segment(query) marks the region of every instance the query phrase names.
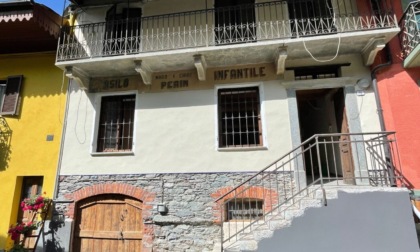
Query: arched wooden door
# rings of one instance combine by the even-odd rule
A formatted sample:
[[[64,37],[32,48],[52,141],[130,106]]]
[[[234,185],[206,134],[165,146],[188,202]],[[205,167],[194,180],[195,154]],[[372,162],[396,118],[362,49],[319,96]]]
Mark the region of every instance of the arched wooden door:
[[[108,251],[113,252],[117,251],[126,252],[140,252],[142,247],[143,228],[142,213],[142,203],[139,201],[128,196],[120,195],[101,195],[88,198],[81,201],[77,204],[77,210],[74,242],[73,245],[73,251],[78,252],[88,252],[97,251],[106,252]]]

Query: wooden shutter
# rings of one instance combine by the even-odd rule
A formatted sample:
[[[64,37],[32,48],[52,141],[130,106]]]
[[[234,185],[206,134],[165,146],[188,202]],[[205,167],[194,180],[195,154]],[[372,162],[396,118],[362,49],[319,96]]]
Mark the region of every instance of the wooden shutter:
[[[17,107],[19,99],[19,95],[21,87],[21,85],[23,77],[22,75],[18,76],[12,76],[8,77],[6,85],[6,89],[3,102],[3,105],[1,109],[1,115],[16,115],[17,113]]]

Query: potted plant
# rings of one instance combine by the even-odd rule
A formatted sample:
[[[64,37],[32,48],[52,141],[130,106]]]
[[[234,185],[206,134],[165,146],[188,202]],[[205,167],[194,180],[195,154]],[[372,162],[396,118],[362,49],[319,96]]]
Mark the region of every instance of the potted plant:
[[[43,210],[44,208],[50,200],[48,197],[41,195],[34,195],[29,198],[25,198],[21,203],[21,205],[20,205],[23,211],[38,211],[39,209]]]
[[[19,241],[20,236],[21,234],[26,235],[27,235],[34,230],[36,230],[38,227],[38,223],[36,222],[27,222],[25,223],[18,223],[14,225],[13,225],[9,228],[8,233],[10,235],[12,240],[16,242]]]

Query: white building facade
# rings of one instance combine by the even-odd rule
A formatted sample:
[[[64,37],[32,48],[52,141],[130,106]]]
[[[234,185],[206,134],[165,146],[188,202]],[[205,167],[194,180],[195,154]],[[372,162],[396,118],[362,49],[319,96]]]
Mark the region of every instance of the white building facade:
[[[279,206],[300,194],[303,189],[333,181],[341,185],[393,185],[395,181],[388,169],[381,166],[389,150],[386,146],[393,143],[392,133],[381,132],[370,68],[376,55],[399,30],[395,16],[383,5],[357,0],[307,1],[183,1],[156,0],[150,1],[114,1],[74,0],[69,9],[71,16],[69,27],[64,27],[58,48],[56,65],[64,70],[71,81],[56,196],[56,210],[66,221],[61,235],[69,242],[64,247],[77,251],[226,251],[235,232],[240,233],[237,222],[246,225],[279,210]],[[387,139],[371,148],[378,148],[374,155],[369,155],[369,138]]]

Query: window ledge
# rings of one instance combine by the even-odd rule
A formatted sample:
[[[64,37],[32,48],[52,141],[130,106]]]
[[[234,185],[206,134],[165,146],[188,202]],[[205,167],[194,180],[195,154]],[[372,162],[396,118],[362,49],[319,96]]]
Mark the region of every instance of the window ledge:
[[[91,156],[134,156],[134,152],[130,151],[131,152],[95,152],[91,153]]]
[[[224,152],[244,151],[256,151],[263,150],[267,150],[269,149],[265,146],[258,146],[254,147],[235,147],[221,148],[217,148],[217,151]]]

